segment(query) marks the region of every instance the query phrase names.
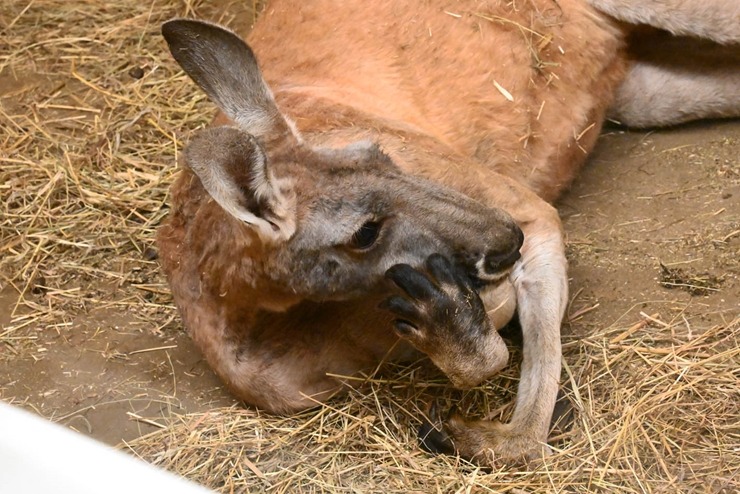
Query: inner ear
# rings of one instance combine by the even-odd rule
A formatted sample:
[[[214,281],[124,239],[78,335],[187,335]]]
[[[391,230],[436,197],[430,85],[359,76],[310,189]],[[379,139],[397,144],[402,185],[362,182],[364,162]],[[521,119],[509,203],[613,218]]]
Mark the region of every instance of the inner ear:
[[[288,239],[295,233],[295,206],[293,197],[286,197],[276,180],[271,174],[265,153],[254,137],[238,128],[230,127],[216,127],[203,130],[196,134],[184,152],[188,166],[195,172],[206,190],[227,213],[254,228],[264,242],[274,242]]]

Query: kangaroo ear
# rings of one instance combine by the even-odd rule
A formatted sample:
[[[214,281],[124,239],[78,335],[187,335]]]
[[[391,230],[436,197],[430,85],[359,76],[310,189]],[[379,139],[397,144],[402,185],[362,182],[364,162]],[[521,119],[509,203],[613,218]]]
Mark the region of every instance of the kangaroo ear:
[[[234,217],[254,227],[263,242],[274,243],[289,239],[295,233],[295,197],[290,191],[281,189],[281,185],[285,188],[288,184],[275,179],[270,172],[265,153],[252,135],[237,128],[224,126],[206,129],[197,133],[184,151],[185,157],[189,166],[197,175],[206,190],[221,207]]]
[[[263,79],[256,59],[250,47],[236,34],[222,27],[206,22],[189,19],[174,19],[163,24],[162,33],[174,58],[189,76],[230,119],[237,123],[239,127],[259,138],[276,135],[288,135],[293,132],[278,109],[271,92]]]

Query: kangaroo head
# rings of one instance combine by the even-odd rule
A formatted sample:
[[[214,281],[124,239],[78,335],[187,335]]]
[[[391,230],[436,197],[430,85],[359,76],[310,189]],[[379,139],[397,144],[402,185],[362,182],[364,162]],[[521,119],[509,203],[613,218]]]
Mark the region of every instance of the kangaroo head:
[[[191,20],[172,20],[163,25],[163,33],[173,55],[185,71],[208,95],[235,125],[205,129],[195,135],[185,151],[186,162],[224,212],[224,221],[238,220],[246,226],[244,232],[260,245],[259,273],[274,288],[298,299],[337,300],[359,295],[378,283],[390,266],[403,262],[418,267],[433,252],[453,257],[480,281],[496,281],[504,277],[518,257],[523,234],[507,213],[486,207],[459,192],[399,171],[390,158],[372,143],[359,142],[341,149],[318,148],[305,143],[289,121],[281,113],[263,79],[252,51],[236,34],[212,24]]]

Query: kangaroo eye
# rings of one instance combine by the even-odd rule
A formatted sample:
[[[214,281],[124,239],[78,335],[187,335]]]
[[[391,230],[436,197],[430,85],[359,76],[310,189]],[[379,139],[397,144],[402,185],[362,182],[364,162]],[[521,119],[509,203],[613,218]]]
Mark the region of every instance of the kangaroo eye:
[[[373,245],[378,238],[381,227],[381,223],[376,221],[366,221],[353,235],[349,243],[349,246],[354,249],[363,250],[367,249]]]

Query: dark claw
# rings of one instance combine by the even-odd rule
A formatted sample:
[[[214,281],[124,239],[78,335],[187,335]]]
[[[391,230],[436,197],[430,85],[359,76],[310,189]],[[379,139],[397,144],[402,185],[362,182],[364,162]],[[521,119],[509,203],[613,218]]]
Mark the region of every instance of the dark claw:
[[[426,266],[430,274],[441,284],[457,284],[458,282],[453,264],[445,257],[439,254],[433,254],[426,260]]]
[[[388,311],[399,318],[393,321],[394,327],[396,331],[401,337],[410,338],[419,332],[418,326],[412,322],[419,318],[419,313],[417,307],[410,301],[400,296],[393,296],[386,299],[379,304],[379,309]]]
[[[433,298],[438,292],[438,288],[430,281],[428,277],[406,264],[398,264],[393,266],[386,271],[386,277],[392,281],[409,296],[415,299],[422,300],[428,300]]]
[[[440,418],[438,402],[437,400],[431,402],[431,404],[427,413],[427,416],[431,422],[440,422]]]
[[[404,320],[394,320],[394,327],[398,334],[403,337],[410,338],[414,335],[419,332],[418,328],[413,324],[408,321]]]
[[[418,318],[419,313],[415,305],[403,297],[397,296],[393,296],[384,300],[379,306],[380,309],[389,311],[403,319],[410,319],[412,320]]]
[[[455,451],[454,447],[449,437],[445,432],[437,430],[433,425],[428,422],[424,422],[420,427],[419,432],[419,444],[422,449],[430,453],[435,454],[454,455]]]
[[[438,408],[436,402],[433,402],[428,413],[428,419],[425,417],[419,429],[418,435],[420,446],[425,451],[435,454],[455,455],[455,448],[452,440],[446,432],[437,428],[432,422],[440,422],[438,414]]]

